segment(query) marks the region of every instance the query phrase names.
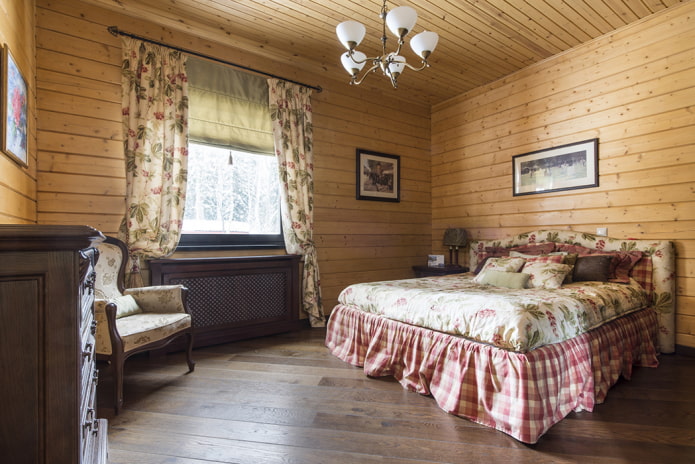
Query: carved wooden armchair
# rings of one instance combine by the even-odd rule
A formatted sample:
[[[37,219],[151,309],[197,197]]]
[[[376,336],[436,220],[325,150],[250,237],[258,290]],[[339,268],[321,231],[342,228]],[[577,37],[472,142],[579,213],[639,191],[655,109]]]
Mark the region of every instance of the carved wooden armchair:
[[[113,369],[114,385],[114,412],[118,414],[123,405],[123,372],[125,360],[136,353],[161,348],[180,336],[187,337],[186,359],[190,372],[194,370],[195,364],[192,360],[191,355],[193,340],[191,316],[186,306],[187,289],[180,285],[156,286],[124,289],[125,270],[128,254],[125,244],[121,241],[112,237],[106,237],[105,241],[98,245],[100,255],[96,265],[95,300],[95,314],[97,322],[96,345],[97,359],[108,361]]]

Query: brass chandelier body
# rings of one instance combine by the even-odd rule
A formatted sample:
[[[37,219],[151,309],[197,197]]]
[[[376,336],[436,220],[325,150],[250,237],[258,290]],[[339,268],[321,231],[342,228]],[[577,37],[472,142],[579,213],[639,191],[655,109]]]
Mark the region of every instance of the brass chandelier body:
[[[398,87],[397,79],[406,67],[415,71],[420,71],[430,66],[427,60],[438,43],[438,35],[430,31],[424,31],[414,36],[410,41],[410,45],[413,50],[421,59],[421,64],[417,67],[407,63],[406,58],[400,55],[405,36],[413,29],[417,20],[417,14],[413,8],[405,6],[397,7],[392,10],[388,11],[384,0],[380,14],[383,26],[381,41],[382,45],[382,55],[374,57],[369,57],[356,49],[364,37],[366,30],[362,24],[355,21],[346,21],[339,24],[336,28],[338,38],[348,51],[341,56],[341,61],[344,67],[351,77],[350,85],[360,85],[367,75],[379,69],[390,81],[394,88]],[[395,51],[387,53],[387,27],[398,39],[398,44]],[[359,74],[368,62],[370,65],[360,77]]]

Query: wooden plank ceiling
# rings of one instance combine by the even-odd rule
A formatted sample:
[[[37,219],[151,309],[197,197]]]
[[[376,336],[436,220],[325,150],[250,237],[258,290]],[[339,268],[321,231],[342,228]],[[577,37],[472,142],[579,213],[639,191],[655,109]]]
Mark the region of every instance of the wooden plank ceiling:
[[[677,4],[682,0],[398,0],[386,2],[389,9],[408,4],[418,12],[418,22],[410,36],[423,30],[436,31],[440,36],[439,45],[430,59],[431,67],[421,72],[405,71],[399,80],[398,92],[423,104],[435,104],[484,84],[497,80],[527,66]],[[381,51],[382,22],[379,16],[382,0],[82,0],[131,16],[149,19],[174,31],[181,31],[294,66],[298,64],[315,75],[315,79],[307,84],[325,86],[322,81],[333,78],[348,83],[349,77],[341,66],[339,56],[345,51],[335,36],[335,25],[350,18],[363,23],[368,34],[358,49],[373,57]],[[377,75],[367,77],[365,84],[388,91],[392,89],[386,78]],[[414,65],[420,63],[407,45],[403,55]],[[395,40],[389,32],[388,52],[394,48]],[[282,70],[263,70],[280,74]]]

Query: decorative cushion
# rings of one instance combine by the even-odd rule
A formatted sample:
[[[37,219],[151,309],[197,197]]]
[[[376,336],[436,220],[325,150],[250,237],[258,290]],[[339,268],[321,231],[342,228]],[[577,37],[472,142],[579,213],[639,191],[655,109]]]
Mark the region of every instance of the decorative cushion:
[[[567,274],[572,271],[572,267],[566,264],[556,263],[531,262],[525,265],[522,272],[530,275],[528,283],[529,288],[559,288],[562,284]]]
[[[578,256],[574,268],[572,276],[573,282],[588,281],[597,281],[604,282],[608,281],[613,257],[609,255],[588,255],[586,256]]]
[[[481,273],[480,283],[501,287],[516,289],[520,289],[525,288],[529,279],[530,275],[518,272],[508,272],[489,269]]]
[[[556,247],[557,251],[565,251],[569,253],[576,253],[580,256],[593,255],[608,255],[613,257],[609,273],[608,281],[622,283],[629,283],[630,279],[630,273],[634,266],[642,257],[643,253],[637,250],[627,251],[607,251],[585,247],[579,245],[565,244],[558,243]]]
[[[485,247],[483,252],[478,253],[478,265],[474,273],[479,273],[482,269],[487,258],[494,257],[504,257],[511,256],[512,252],[535,256],[549,254],[554,250],[555,246],[554,242],[543,242],[543,243],[523,245],[509,248],[505,247]]]
[[[496,258],[488,258],[484,266],[478,275],[473,280],[481,284],[482,277],[480,274],[487,270],[494,270],[506,272],[518,272],[526,262],[523,258],[513,257],[498,257]]]
[[[123,317],[127,317],[132,315],[142,313],[143,311],[140,307],[135,300],[132,295],[124,295],[111,299],[110,301],[116,304],[117,308],[116,318],[118,319]]]

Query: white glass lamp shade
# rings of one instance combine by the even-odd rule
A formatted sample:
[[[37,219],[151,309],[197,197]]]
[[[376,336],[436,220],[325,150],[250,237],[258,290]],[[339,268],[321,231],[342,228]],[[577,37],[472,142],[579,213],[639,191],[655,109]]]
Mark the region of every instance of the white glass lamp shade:
[[[439,37],[437,33],[428,31],[424,31],[411,38],[410,45],[413,51],[419,56],[426,60],[436,47]]]
[[[366,56],[365,54],[359,51],[353,51],[353,56],[352,58],[348,52],[345,52],[341,57],[341,62],[345,69],[351,76],[355,76],[361,71],[365,64]],[[355,59],[358,61],[360,62],[356,62]]]
[[[387,13],[386,19],[386,23],[391,32],[398,37],[402,38],[410,31],[414,28],[417,20],[417,13],[413,8],[406,6],[401,6],[395,8]]]
[[[340,42],[349,50],[352,50],[360,44],[366,34],[366,30],[365,26],[358,22],[354,21],[346,21],[336,25],[336,33]]]
[[[406,58],[402,56],[398,55],[391,55],[390,57],[391,61],[388,65],[389,73],[395,78],[399,76],[405,68]]]

